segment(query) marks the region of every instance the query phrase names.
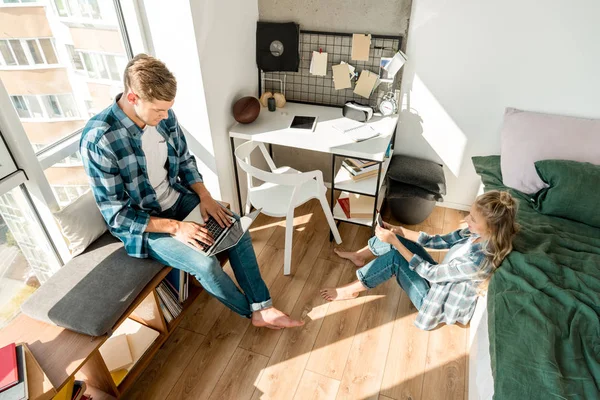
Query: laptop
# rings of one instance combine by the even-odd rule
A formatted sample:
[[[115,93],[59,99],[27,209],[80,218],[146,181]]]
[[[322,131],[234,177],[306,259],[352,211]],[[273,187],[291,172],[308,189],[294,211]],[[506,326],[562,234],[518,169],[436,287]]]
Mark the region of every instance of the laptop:
[[[207,256],[213,256],[236,245],[244,234],[249,228],[262,209],[258,209],[245,216],[237,220],[231,216],[227,216],[232,223],[229,227],[222,228],[212,216],[209,216],[205,226],[214,237],[214,242],[211,246],[199,241],[200,249],[188,243],[185,244],[194,249]],[[192,210],[184,220],[187,222],[194,222],[202,224],[203,220],[199,205]]]

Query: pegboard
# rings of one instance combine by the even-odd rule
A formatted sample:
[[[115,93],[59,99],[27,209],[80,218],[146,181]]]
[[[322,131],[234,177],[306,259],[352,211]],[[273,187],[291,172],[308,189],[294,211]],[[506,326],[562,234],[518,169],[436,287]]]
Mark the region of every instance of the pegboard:
[[[368,99],[358,95],[353,92],[357,79],[352,79],[352,87],[347,89],[335,90],[333,80],[332,66],[339,64],[343,61],[355,67],[358,74],[365,69],[377,74],[380,70],[380,58],[385,57],[393,57],[400,48],[402,43],[402,36],[372,35],[369,57],[369,61],[355,61],[351,60],[352,42],[352,33],[309,31],[300,30],[299,41],[300,63],[298,72],[259,72],[259,94],[265,91],[280,92],[282,83],[285,87],[285,96],[287,100],[304,103],[334,106],[343,106],[345,102],[353,100],[363,104],[368,104],[375,108],[380,98],[389,91],[399,87],[399,73],[393,83],[381,82]],[[313,51],[321,50],[328,53],[326,76],[315,76],[310,74],[309,70]]]

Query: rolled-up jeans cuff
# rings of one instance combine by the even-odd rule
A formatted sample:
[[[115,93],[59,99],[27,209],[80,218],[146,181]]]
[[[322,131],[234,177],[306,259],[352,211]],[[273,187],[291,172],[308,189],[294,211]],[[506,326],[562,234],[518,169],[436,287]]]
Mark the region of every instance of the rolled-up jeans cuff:
[[[357,278],[366,289],[373,289],[367,283],[360,269],[358,269],[357,268],[356,273]]]
[[[272,299],[271,299],[266,300],[266,301],[258,303],[254,303],[250,304],[250,307],[252,312],[259,311],[269,308],[273,306]]]

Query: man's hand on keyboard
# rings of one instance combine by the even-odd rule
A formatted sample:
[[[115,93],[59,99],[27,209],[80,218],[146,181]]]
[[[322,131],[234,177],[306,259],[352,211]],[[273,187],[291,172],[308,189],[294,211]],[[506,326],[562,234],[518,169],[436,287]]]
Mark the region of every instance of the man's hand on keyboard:
[[[187,222],[179,221],[176,233],[175,233],[174,237],[181,242],[190,244],[201,250],[203,250],[201,243],[203,243],[209,246],[213,244],[214,240],[211,234],[206,227],[194,222]]]
[[[233,215],[231,211],[223,207],[210,196],[207,191],[207,195],[200,196],[200,204],[201,214],[205,222],[208,220],[208,215],[212,216],[219,225],[223,228],[232,224],[228,217],[229,216]]]

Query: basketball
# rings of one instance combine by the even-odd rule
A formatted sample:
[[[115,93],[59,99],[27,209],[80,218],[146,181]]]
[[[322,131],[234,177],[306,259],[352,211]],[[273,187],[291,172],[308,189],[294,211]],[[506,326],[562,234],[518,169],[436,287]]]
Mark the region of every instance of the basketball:
[[[254,97],[250,96],[247,96],[240,99],[234,104],[233,109],[233,113],[234,119],[238,122],[243,124],[247,124],[255,121],[259,114],[261,109],[260,101]]]

